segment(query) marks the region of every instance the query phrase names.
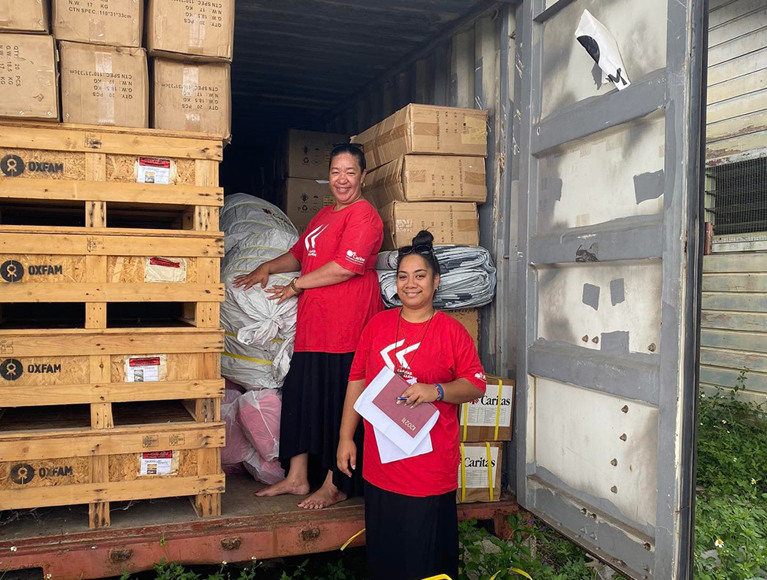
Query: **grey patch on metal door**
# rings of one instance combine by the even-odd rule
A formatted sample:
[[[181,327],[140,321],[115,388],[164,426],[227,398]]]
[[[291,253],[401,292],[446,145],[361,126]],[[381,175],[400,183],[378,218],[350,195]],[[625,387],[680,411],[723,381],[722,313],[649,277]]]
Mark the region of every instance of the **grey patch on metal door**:
[[[611,280],[610,285],[611,301],[613,306],[614,306],[625,301],[625,291],[624,278]]]
[[[552,211],[557,201],[561,201],[563,180],[562,179],[553,177],[544,177],[541,182],[541,188],[539,194],[539,201],[538,205],[540,211]]]
[[[601,338],[601,350],[608,353],[615,354],[625,354],[629,352],[629,332],[625,331],[614,331],[616,332],[602,333]]]
[[[636,203],[638,204],[644,201],[660,198],[664,191],[664,173],[662,169],[658,171],[650,173],[642,173],[633,177],[635,191]]]
[[[600,287],[591,284],[585,283],[583,286],[583,291],[582,302],[587,305],[591,307],[595,310],[598,310],[599,306],[600,291]]]

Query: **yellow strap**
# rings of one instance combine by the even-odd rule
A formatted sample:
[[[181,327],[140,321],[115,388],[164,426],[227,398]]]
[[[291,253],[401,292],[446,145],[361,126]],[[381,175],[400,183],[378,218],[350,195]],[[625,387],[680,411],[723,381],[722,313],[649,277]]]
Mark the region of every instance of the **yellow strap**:
[[[516,568],[510,568],[508,571],[519,575],[528,578],[529,580],[533,580],[533,578],[526,572],[520,569]],[[503,572],[503,570],[497,572],[489,579],[491,580],[495,580],[497,576]]]
[[[272,362],[265,360],[258,359],[254,358],[251,358],[240,355],[235,354],[224,351],[222,354],[229,357],[258,363],[268,365],[272,365]]]
[[[462,441],[466,441],[467,437],[468,423],[468,409],[469,403],[463,403],[462,408],[463,406],[463,432]]]
[[[364,527],[363,529],[356,533],[352,536],[344,543],[340,549],[342,551],[344,551],[349,545],[352,542],[362,534],[364,533],[366,529]]]
[[[422,580],[453,580],[448,575],[444,574],[440,574],[440,575],[428,577],[429,578],[425,578]]]
[[[495,424],[494,437],[494,441],[498,441],[499,429],[499,424],[501,407],[502,383],[502,379],[498,379],[498,393],[496,413]]]
[[[488,467],[489,487],[489,500],[490,502],[494,501],[494,485],[492,465],[491,459],[492,457],[491,452],[491,448],[488,442],[486,442],[487,456]]]
[[[465,451],[464,444],[460,442],[461,464],[461,502],[465,502],[466,492],[466,484],[465,461]]]

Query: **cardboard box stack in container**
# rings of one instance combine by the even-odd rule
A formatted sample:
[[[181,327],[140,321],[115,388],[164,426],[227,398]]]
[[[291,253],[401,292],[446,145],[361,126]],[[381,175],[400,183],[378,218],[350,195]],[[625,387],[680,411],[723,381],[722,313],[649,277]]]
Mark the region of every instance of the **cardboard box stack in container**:
[[[2,87],[2,98],[0,98],[0,117],[23,119],[57,121],[59,117],[56,53],[53,38],[48,35],[43,35],[8,33],[0,33],[0,87]]]
[[[176,0],[149,0],[147,11],[147,48],[152,59],[152,85],[151,126],[159,129],[204,132],[227,139],[231,136],[231,87],[230,70],[233,51],[234,25],[234,0],[220,0],[200,2],[180,2]]]
[[[462,503],[499,501],[501,495],[502,447],[500,443],[481,442],[477,443],[460,443],[461,456],[458,474],[457,502]]]
[[[474,341],[476,347],[478,348],[479,344],[479,310],[475,308],[466,309],[447,311],[445,312],[462,324]]]
[[[70,123],[146,128],[149,122],[148,96],[148,77],[146,53],[144,49],[77,43],[62,41],[59,45],[61,69],[61,96],[63,121]]]
[[[511,379],[503,378],[487,375],[486,392],[483,396],[471,402],[462,404],[459,412],[460,430],[460,440],[464,442],[511,441],[512,436],[515,382]]]
[[[413,236],[421,229],[428,229],[434,235],[436,244],[457,244],[478,245],[479,228],[476,204],[486,200],[485,157],[487,153],[486,111],[411,104],[354,137],[364,148],[369,173],[365,185],[365,195],[375,203],[385,223],[384,250],[409,244]]]
[[[284,180],[281,195],[281,207],[299,231],[303,232],[316,213],[326,206],[335,203],[328,184],[330,154],[335,144],[348,141],[348,135],[291,129],[287,132],[283,143],[282,156],[282,166],[279,170],[278,182]]]
[[[4,2],[0,2],[0,32],[18,32],[41,33],[48,33],[50,29],[49,22],[49,0],[4,0]]]
[[[127,47],[140,47],[143,27],[143,0],[100,0],[96,2],[89,2],[81,0],[52,0],[53,35],[58,40]]]

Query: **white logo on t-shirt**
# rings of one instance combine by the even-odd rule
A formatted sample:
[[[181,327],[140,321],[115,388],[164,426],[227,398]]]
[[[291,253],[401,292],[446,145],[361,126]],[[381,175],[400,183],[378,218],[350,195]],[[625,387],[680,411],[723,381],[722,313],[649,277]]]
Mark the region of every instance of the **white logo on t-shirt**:
[[[399,350],[395,350],[404,345],[406,339],[402,339],[385,347],[380,352],[386,366],[394,372],[398,371],[390,356],[391,351],[395,351],[395,356],[399,365],[403,377],[407,379],[413,378],[409,365],[405,358],[406,355],[417,350],[420,346],[420,342],[414,344]]]
[[[364,264],[365,260],[366,259],[362,257],[357,255],[355,251],[351,250],[347,250],[346,255],[346,259],[350,261],[351,262],[358,264]]]
[[[305,246],[307,251],[307,255],[311,257],[316,257],[316,240],[323,232],[328,226],[328,223],[317,227],[305,237]]]

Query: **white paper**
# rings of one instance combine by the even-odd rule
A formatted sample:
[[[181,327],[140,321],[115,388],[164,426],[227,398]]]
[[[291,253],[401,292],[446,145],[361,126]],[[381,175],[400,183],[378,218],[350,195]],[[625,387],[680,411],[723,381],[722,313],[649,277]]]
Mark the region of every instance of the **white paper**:
[[[380,458],[382,464],[390,463],[395,461],[428,453],[432,451],[432,446],[430,434],[424,439],[422,443],[418,445],[412,453],[408,455],[403,451],[386,436],[374,427],[375,435]]]
[[[501,392],[501,399],[500,414],[498,410],[497,400],[499,387],[497,383],[487,383],[485,394],[474,402],[464,404],[467,408],[464,414],[464,409],[461,409],[460,418],[460,424],[464,425],[464,415],[466,418],[469,426],[495,427],[496,423],[496,413],[499,417],[498,424],[501,427],[507,427],[511,425],[511,420],[512,398],[513,394],[511,385],[503,385]]]
[[[161,380],[161,370],[165,364],[166,355],[158,355],[156,356],[148,356],[126,357],[124,362],[125,382],[155,382]]]
[[[394,376],[393,372],[385,366],[366,388],[355,403],[354,408],[359,414],[369,422],[384,436],[410,457],[428,435],[435,423],[440,415],[438,409],[419,432],[413,438],[405,433],[400,426],[393,421],[373,403],[374,399]]]
[[[137,165],[137,183],[158,184],[170,184],[171,163],[169,159],[145,158],[140,158]]]
[[[464,445],[464,460],[465,488],[470,489],[480,488],[485,489],[489,489],[487,458],[487,446],[481,445],[472,446]],[[490,451],[490,456],[492,464],[492,476],[493,486],[495,483],[499,448],[491,446]],[[459,467],[458,474],[458,488],[462,489],[461,474],[462,470]]]
[[[173,461],[172,457],[151,457],[147,458],[142,455],[140,462],[140,475],[144,476],[149,475],[167,475],[171,474]],[[153,454],[145,454],[150,456]]]
[[[576,39],[581,43],[603,72],[603,81],[611,80],[620,91],[629,86],[630,82],[622,60],[617,42],[608,29],[591,14],[588,10],[584,10],[575,33]]]

